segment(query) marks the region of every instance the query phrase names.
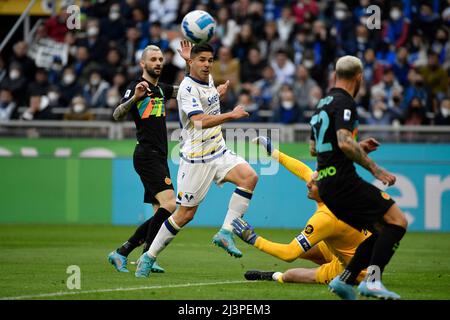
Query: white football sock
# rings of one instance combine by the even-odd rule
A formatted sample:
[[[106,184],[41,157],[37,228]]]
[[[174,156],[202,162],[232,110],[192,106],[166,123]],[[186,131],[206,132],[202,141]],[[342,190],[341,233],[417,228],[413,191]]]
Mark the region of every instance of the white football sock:
[[[228,210],[223,223],[222,228],[231,232],[233,228],[230,223],[236,218],[242,217],[247,210],[253,193],[253,191],[243,188],[237,187],[233,193],[230,200]]]
[[[171,216],[162,224],[148,251],[146,252],[149,257],[154,259],[175,237],[178,232],[181,228],[177,225]]]

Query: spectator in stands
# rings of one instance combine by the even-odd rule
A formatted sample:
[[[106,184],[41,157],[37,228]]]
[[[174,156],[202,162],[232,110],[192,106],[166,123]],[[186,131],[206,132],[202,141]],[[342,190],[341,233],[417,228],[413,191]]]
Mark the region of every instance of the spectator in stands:
[[[435,40],[433,42],[431,46],[432,51],[437,53],[439,57],[439,63],[443,68],[448,70],[450,67],[450,48],[449,33],[448,29],[444,28],[445,27],[440,27],[436,32]]]
[[[141,35],[142,36],[147,35],[149,30],[150,24],[147,17],[148,16],[148,12],[141,7],[137,6],[132,9],[132,25],[136,27],[139,31]],[[159,21],[152,21],[152,23],[157,22]]]
[[[295,31],[294,38],[292,42],[293,56],[294,57],[293,61],[295,65],[299,65],[303,59],[303,56],[306,49],[308,45],[306,39],[306,33],[305,29],[301,28],[297,28],[299,29]]]
[[[264,28],[265,23],[271,19],[265,19],[264,14],[264,6],[263,2],[259,1],[252,1],[249,3],[247,16],[245,20],[247,21],[251,21],[252,31],[253,29],[253,34],[260,34],[261,30],[265,29]]]
[[[240,122],[260,122],[258,113],[259,109],[259,105],[254,101],[252,96],[250,92],[246,90],[242,90],[239,95],[238,97],[237,104],[241,106],[245,109],[245,111],[249,113],[249,117],[238,120]]]
[[[15,43],[13,47],[13,53],[9,61],[9,66],[13,63],[19,64],[22,71],[27,81],[31,81],[34,79],[34,75],[36,70],[36,66],[33,60],[27,56],[28,48],[28,44],[24,41],[20,41]]]
[[[116,88],[122,97],[124,95],[126,88],[128,84],[126,73],[120,72],[114,75],[112,83],[112,87]]]
[[[263,39],[260,40],[258,44],[262,55],[266,57],[269,61],[274,59],[278,52],[284,48],[285,44],[279,37],[277,29],[276,22],[274,21],[267,21],[264,26],[264,30]]]
[[[423,76],[414,69],[411,69],[408,74],[408,82],[409,84],[406,89],[403,100],[402,109],[406,110],[410,104],[412,99],[416,98],[420,99],[423,105],[427,105],[430,99],[429,94],[424,82]]]
[[[315,0],[298,0],[294,2],[293,7],[293,11],[296,21],[297,24],[300,25],[304,23],[306,21],[310,21],[312,20],[319,15],[319,9],[318,5]]]
[[[240,63],[238,59],[233,57],[232,54],[231,49],[227,47],[221,47],[218,52],[218,60],[214,62],[212,68],[211,73],[214,79],[216,86],[224,83],[229,80],[230,81],[229,90],[234,91],[235,94],[240,86]]]
[[[409,51],[409,55],[408,60],[411,65],[415,67],[420,67],[426,65],[427,61],[427,46],[423,37],[423,34],[421,30],[417,30],[417,32],[413,34],[408,47]]]
[[[309,92],[309,103],[304,110],[300,110],[300,116],[299,121],[305,123],[309,123],[310,120],[316,110],[317,105],[319,102],[323,97],[323,93],[321,87],[317,85],[317,86],[312,87]]]
[[[232,48],[233,55],[239,59],[241,63],[244,62],[248,55],[249,50],[254,47],[258,45],[257,39],[252,29],[251,23],[246,23],[242,24],[240,33],[238,35],[234,45]]]
[[[316,81],[311,78],[308,71],[304,65],[298,65],[296,69],[295,82],[294,80],[293,88],[296,99],[296,103],[300,109],[303,114],[303,110],[309,109],[312,97],[310,94],[312,89],[317,86]]]
[[[371,114],[371,115],[367,120],[367,124],[372,125],[390,125],[391,123],[391,118],[390,114],[387,110],[387,106],[383,100],[378,100],[373,103]]]
[[[120,49],[113,48],[108,51],[108,52],[106,56],[106,60],[102,65],[101,69],[104,77],[107,82],[112,83],[114,75],[124,70],[124,69],[121,62],[121,54],[119,50]]]
[[[364,54],[364,66],[363,70],[364,78],[364,83],[369,89],[373,85],[378,83],[382,78],[383,72],[383,68],[377,61],[375,57],[375,52],[373,48],[368,48]]]
[[[263,78],[259,80],[254,84],[258,91],[258,95],[257,98],[259,102],[262,109],[268,110],[272,110],[275,103],[275,99],[277,98],[279,89],[281,85],[277,80],[274,70],[271,66],[266,66],[263,70],[262,74]]]
[[[283,43],[287,44],[293,32],[295,24],[295,18],[292,13],[292,9],[290,6],[286,6],[282,8],[281,15],[280,19],[276,21],[277,28],[280,39]]]
[[[150,13],[149,20],[151,23],[159,21],[164,29],[169,29],[173,28],[175,20],[177,19],[177,15],[179,6],[179,0],[150,0],[148,3],[148,10]]]
[[[126,39],[123,40],[119,47],[120,48],[122,49],[122,55],[124,58],[125,66],[128,67],[135,65],[136,57],[136,51],[138,50],[139,46],[140,37],[141,37],[139,30],[135,27],[129,27],[127,30],[126,35]]]
[[[399,83],[404,87],[407,83],[407,78],[410,68],[410,66],[408,60],[408,51],[406,47],[400,47],[397,49],[396,60],[392,66],[394,74]]]
[[[35,79],[32,83],[28,84],[27,93],[27,97],[35,96],[38,95],[42,96],[43,95],[47,95],[47,94],[49,87],[48,76],[46,70],[42,68],[38,68],[35,74]]]
[[[96,19],[88,19],[86,27],[86,33],[87,37],[80,42],[80,46],[86,47],[89,53],[89,58],[93,61],[101,62],[105,58],[108,48],[108,41],[102,36],[100,36],[100,30],[99,21]]]
[[[353,22],[352,13],[348,9],[347,5],[340,1],[335,4],[334,9],[334,27],[336,31],[337,49],[337,55],[342,56],[347,54],[354,55],[356,51],[356,43],[355,41],[356,37],[354,21]]]
[[[77,76],[75,70],[72,66],[68,66],[63,70],[62,79],[58,87],[61,94],[60,101],[62,106],[68,106],[72,100],[75,95],[81,94],[82,88],[77,81]]]
[[[222,46],[229,47],[231,48],[233,46],[237,36],[239,34],[240,28],[237,24],[235,20],[230,17],[230,11],[228,7],[224,6],[218,10],[217,15],[217,20],[216,35],[220,40]]]
[[[61,103],[61,98],[60,100],[61,94],[57,86],[50,86],[47,93],[47,96],[49,100],[49,107],[52,109],[56,108],[67,107]]]
[[[151,45],[155,45],[159,47],[162,51],[164,51],[169,48],[169,41],[163,35],[160,22],[153,22],[150,26],[147,32],[143,33],[147,36],[143,36],[139,46],[139,49],[143,50],[146,46]]]
[[[67,6],[62,5],[60,9],[58,14],[47,19],[45,23],[46,30],[49,37],[54,40],[60,42],[64,42],[65,35],[68,31],[67,24],[67,20],[69,16],[67,12]]]
[[[21,116],[21,120],[51,120],[55,119],[49,106],[49,100],[47,96],[42,96],[36,95],[38,96],[31,96],[29,100],[29,106],[24,112]]]
[[[413,27],[422,31],[425,38],[428,39],[433,39],[436,30],[439,24],[439,19],[440,19],[439,15],[433,11],[432,4],[426,1],[421,2],[419,14],[418,14],[413,22]]]
[[[428,123],[426,115],[426,111],[425,106],[424,106],[419,98],[413,98],[410,103],[407,110],[406,109],[405,125],[423,125]]]
[[[65,114],[64,115],[64,120],[86,121],[93,120],[94,120],[95,117],[93,113],[89,111],[89,109],[83,97],[79,96],[75,96],[72,100],[71,102],[69,111]]]
[[[384,34],[384,41],[390,44],[394,44],[397,49],[400,47],[405,45],[408,38],[409,31],[410,27],[410,20],[403,15],[402,6],[401,2],[396,2],[391,5],[389,20],[385,23],[383,32]]]
[[[102,36],[105,36],[109,41],[113,41],[117,42],[119,39],[123,39],[125,35],[126,21],[121,14],[120,5],[119,3],[113,3],[110,7],[109,11],[108,16],[103,18],[100,22],[102,32]]]
[[[3,87],[0,91],[0,121],[6,121],[11,119],[14,113],[16,106],[15,102],[13,100],[12,92],[8,89]]]
[[[285,83],[292,84],[294,79],[295,71],[295,66],[288,56],[288,53],[284,50],[280,49],[276,54],[274,58],[269,62],[275,72],[277,79],[278,83]]]
[[[287,84],[283,84],[280,89],[279,95],[278,104],[274,111],[274,122],[279,122],[283,124],[291,124],[299,122],[300,114],[300,109],[296,103],[294,93],[290,85]]]
[[[99,70],[93,70],[89,77],[89,82],[84,85],[83,90],[83,97],[85,100],[87,105],[91,108],[102,108],[107,107],[106,95],[109,88],[109,84],[103,79],[101,74]]]
[[[174,56],[175,56],[175,52],[170,48],[169,48],[164,51],[164,65],[162,73],[160,77],[159,78],[159,82],[171,85],[175,84],[176,78],[178,74],[181,69],[176,66],[173,62]]]
[[[445,98],[441,101],[439,110],[435,117],[434,123],[437,125],[450,125],[450,98],[448,97],[446,98]]]
[[[439,55],[431,50],[428,54],[428,65],[420,69],[420,72],[422,75],[426,84],[430,87],[431,91],[434,95],[440,99],[445,95],[448,89],[448,72],[443,68],[439,64]]]
[[[6,88],[11,91],[15,102],[20,106],[26,103],[26,98],[27,80],[22,71],[21,65],[15,62],[10,65],[8,75],[4,78],[0,84],[0,88]]]
[[[394,95],[396,94],[402,93],[403,89],[402,87],[395,78],[394,72],[391,68],[387,68],[383,76],[383,80],[376,85],[372,87],[371,92],[371,97],[376,100],[382,99],[382,100],[386,105],[388,109],[393,108],[394,104],[393,99]]]
[[[263,60],[259,50],[257,47],[254,47],[249,50],[247,59],[242,63],[240,70],[240,78],[242,83],[253,83],[262,78],[262,72],[263,68],[267,65],[267,61]]]

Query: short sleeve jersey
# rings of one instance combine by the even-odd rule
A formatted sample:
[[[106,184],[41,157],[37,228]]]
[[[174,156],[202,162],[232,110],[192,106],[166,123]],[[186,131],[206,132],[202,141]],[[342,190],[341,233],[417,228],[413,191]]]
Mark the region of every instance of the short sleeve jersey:
[[[348,92],[340,88],[333,88],[326,97],[320,100],[316,108],[316,110],[310,122],[311,128],[311,139],[315,141],[316,150],[319,175],[320,180],[320,170],[331,166],[335,167],[336,173],[340,175],[357,175],[353,162],[343,152],[339,147],[336,132],[340,129],[346,129],[350,131],[355,139],[357,139],[358,121],[358,117],[354,100]]]
[[[133,105],[130,111],[132,117],[135,123],[137,131],[136,134],[138,144],[142,146],[145,151],[156,151],[162,156],[167,157],[168,151],[167,134],[165,104],[172,96],[173,90],[172,86],[160,83],[156,86],[147,81],[152,94],[148,93]],[[139,82],[147,80],[140,78],[131,82],[126,91],[121,101],[123,103],[132,97],[136,86]]]
[[[222,133],[220,125],[205,129],[196,128],[191,121],[191,117],[197,114],[201,114],[216,115],[220,114],[220,103],[219,94],[215,86],[211,74],[208,82],[203,82],[189,76],[186,76],[180,85],[178,92],[177,99],[180,122],[182,128],[182,132],[180,138],[180,152],[182,159],[189,161],[206,160],[214,158],[217,154],[226,151],[226,145]]]

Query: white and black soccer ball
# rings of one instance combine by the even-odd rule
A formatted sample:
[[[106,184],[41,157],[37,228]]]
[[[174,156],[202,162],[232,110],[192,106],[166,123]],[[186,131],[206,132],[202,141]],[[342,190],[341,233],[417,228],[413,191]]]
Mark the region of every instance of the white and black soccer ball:
[[[212,16],[208,13],[202,10],[195,10],[186,14],[182,21],[181,26],[181,30],[185,38],[190,41],[196,44],[207,42],[211,40],[214,35],[216,27],[216,22]]]

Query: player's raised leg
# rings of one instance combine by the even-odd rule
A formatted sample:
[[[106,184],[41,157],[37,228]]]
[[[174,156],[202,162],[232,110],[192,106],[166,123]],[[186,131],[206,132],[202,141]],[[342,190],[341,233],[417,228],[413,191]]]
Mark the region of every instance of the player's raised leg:
[[[213,237],[213,243],[227,251],[231,255],[237,257],[242,257],[241,251],[236,248],[233,237],[233,228],[231,224],[234,219],[242,217],[248,209],[251,198],[252,198],[253,192],[258,180],[257,174],[248,163],[244,162],[237,165],[228,172],[223,180],[225,182],[230,182],[236,185],[236,188],[231,197],[227,213],[220,231]]]

